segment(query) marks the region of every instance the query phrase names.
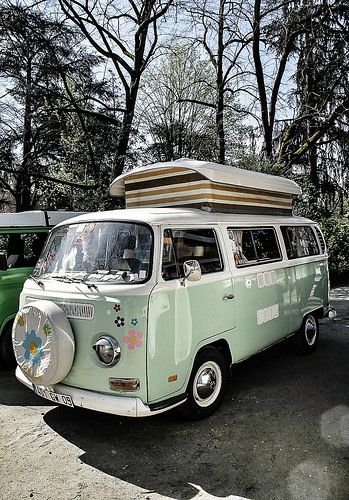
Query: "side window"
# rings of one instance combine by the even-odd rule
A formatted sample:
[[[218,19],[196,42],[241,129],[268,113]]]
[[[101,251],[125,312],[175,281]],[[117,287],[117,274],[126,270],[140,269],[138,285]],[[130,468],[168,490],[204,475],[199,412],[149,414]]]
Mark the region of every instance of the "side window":
[[[222,261],[216,239],[215,232],[211,229],[191,229],[185,230],[173,229],[164,231],[163,242],[162,271],[162,276],[164,280],[168,280],[183,277],[183,265],[185,261],[193,259],[197,260],[200,264],[202,274],[206,274],[223,270]]]
[[[7,258],[7,264],[9,268],[29,267],[33,267],[36,263],[39,257],[47,237],[47,233],[21,233],[23,234],[15,233],[0,234],[0,252],[5,253]]]
[[[228,234],[231,241],[234,260],[237,267],[263,263],[277,260],[281,260],[281,255],[276,235],[273,228],[249,229],[236,229],[228,228]]]
[[[286,226],[281,228],[286,248],[287,255],[289,259],[301,258],[302,257],[311,256],[321,254],[316,239],[314,232],[310,226]]]

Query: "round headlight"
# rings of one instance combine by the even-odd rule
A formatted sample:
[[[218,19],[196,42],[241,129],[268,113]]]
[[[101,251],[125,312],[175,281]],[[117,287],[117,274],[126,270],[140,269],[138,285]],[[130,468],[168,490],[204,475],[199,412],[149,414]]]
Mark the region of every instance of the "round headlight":
[[[120,360],[121,354],[121,349],[119,344],[117,340],[110,336],[101,336],[96,342],[93,346],[93,348],[96,352],[99,359],[103,364],[110,366],[114,365]]]

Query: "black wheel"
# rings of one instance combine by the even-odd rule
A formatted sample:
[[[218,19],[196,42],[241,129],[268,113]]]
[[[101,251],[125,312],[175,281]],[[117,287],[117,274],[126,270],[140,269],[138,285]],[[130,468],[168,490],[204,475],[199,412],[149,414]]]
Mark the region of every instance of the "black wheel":
[[[2,366],[5,366],[13,369],[16,365],[16,361],[13,348],[12,341],[12,324],[5,327],[0,337],[0,358]]]
[[[192,420],[197,420],[205,418],[212,414],[222,402],[229,378],[229,365],[226,358],[222,352],[213,347],[208,347],[199,352],[195,360],[193,368],[187,389],[188,400],[178,408],[179,412],[185,417]]]
[[[319,337],[319,325],[318,320],[315,315],[309,314],[304,319],[300,330],[296,333],[295,338],[295,343],[297,351],[302,354],[309,354],[313,352],[316,348],[318,343]]]

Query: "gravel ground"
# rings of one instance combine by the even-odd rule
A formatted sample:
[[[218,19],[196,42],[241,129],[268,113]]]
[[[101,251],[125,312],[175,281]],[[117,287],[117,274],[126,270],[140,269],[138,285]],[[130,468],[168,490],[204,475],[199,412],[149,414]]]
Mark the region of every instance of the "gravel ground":
[[[0,499],[13,500],[33,498],[37,500],[114,499],[118,500],[139,499],[149,500],[166,499],[232,499],[245,498],[255,500],[349,500],[349,288],[343,287],[332,290],[333,303],[337,309],[338,317],[334,322],[322,322],[319,348],[313,355],[301,357],[293,353],[289,342],[285,342],[233,368],[232,383],[222,407],[209,419],[199,422],[186,422],[174,413],[145,419],[128,419],[86,411],[53,406],[18,383],[12,371],[0,370]]]

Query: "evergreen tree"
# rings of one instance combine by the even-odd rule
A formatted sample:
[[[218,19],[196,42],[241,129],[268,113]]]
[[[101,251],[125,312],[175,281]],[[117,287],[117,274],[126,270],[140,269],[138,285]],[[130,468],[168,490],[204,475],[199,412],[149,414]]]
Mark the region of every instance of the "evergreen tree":
[[[96,83],[92,69],[100,62],[99,58],[88,53],[79,42],[81,35],[75,28],[68,28],[59,21],[47,17],[36,8],[29,8],[19,4],[8,3],[0,9],[0,74],[3,91],[0,100],[1,119],[0,124],[0,182],[3,189],[8,191],[14,198],[17,211],[30,209],[40,205],[55,205],[54,196],[50,196],[53,184],[58,182],[62,186],[72,186],[83,189],[97,189],[100,173],[100,158],[96,158],[96,143],[91,131],[95,131],[101,124],[117,128],[119,122],[114,116],[111,106],[109,111],[100,113],[96,100],[106,102],[106,95],[110,96],[110,92],[105,83]],[[78,135],[80,154],[72,155],[65,138],[70,137],[73,142],[74,133]],[[69,206],[74,205],[71,197]]]

